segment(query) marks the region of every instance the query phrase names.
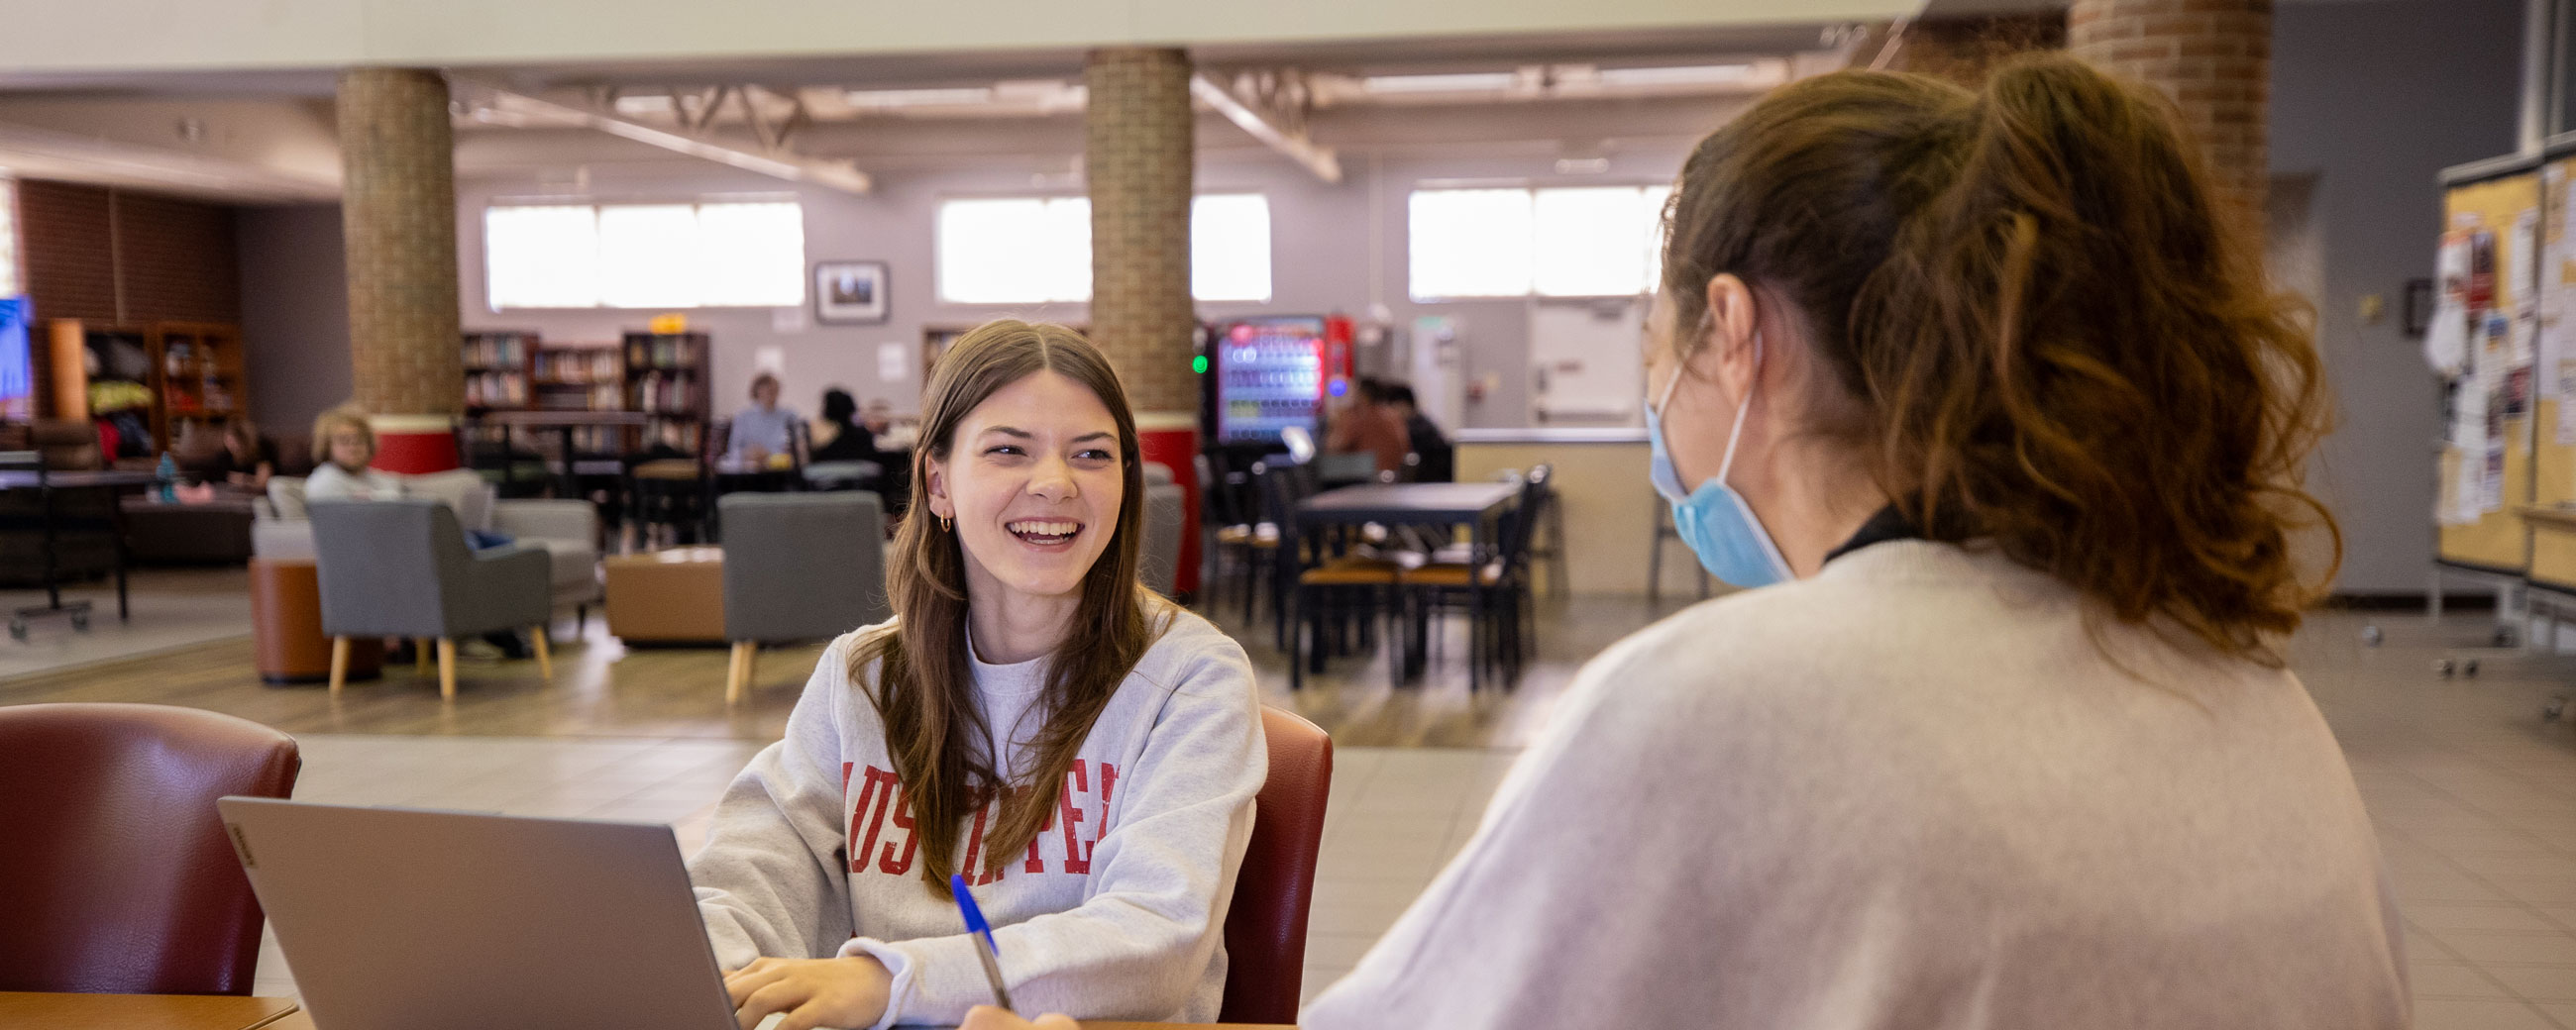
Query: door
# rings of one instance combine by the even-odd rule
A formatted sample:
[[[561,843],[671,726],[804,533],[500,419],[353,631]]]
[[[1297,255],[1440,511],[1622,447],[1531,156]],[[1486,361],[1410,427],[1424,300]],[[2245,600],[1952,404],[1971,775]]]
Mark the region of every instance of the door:
[[[1643,401],[1642,342],[1646,302],[1642,298],[1617,297],[1573,300],[1535,300],[1530,309],[1528,338],[1531,364],[1531,424],[1537,426],[1620,426],[1641,424]]]

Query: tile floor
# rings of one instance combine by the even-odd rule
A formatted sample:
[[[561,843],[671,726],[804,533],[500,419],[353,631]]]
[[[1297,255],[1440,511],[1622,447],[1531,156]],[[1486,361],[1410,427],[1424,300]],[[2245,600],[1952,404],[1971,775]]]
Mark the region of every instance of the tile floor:
[[[2475,613],[2433,623],[2411,614],[2325,613],[2295,640],[2291,658],[2343,743],[2381,836],[2406,915],[2419,1025],[2427,1030],[2576,1029],[2576,729],[2540,714],[2552,697],[2576,689],[2576,654],[2481,648],[2491,624]],[[671,821],[687,844],[702,835],[711,800],[757,742],[675,737],[567,739],[310,735],[301,797],[345,802],[422,804],[540,815],[576,815]],[[1352,965],[1465,839],[1517,750],[1343,747],[1339,751],[1314,910],[1306,979],[1309,996]],[[272,950],[261,968],[260,993],[288,993],[292,982]],[[2479,676],[2440,676],[2434,662],[2478,658]],[[2382,642],[2365,643],[2364,626],[2382,628]]]

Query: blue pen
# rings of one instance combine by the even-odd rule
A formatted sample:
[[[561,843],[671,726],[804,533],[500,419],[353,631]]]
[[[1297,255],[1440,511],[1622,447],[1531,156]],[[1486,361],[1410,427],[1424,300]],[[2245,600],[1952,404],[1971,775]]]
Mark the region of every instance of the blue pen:
[[[969,933],[978,939],[982,946],[977,952],[997,1004],[1002,1009],[1015,1011],[998,965],[998,948],[992,936],[990,927],[973,898],[962,875],[952,875],[951,884],[953,893]]]

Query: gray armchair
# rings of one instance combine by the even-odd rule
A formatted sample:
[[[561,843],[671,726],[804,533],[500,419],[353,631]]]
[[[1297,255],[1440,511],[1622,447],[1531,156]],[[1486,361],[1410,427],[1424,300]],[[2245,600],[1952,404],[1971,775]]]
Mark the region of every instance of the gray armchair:
[[[1145,468],[1145,508],[1140,546],[1140,579],[1150,589],[1167,597],[1174,595],[1183,534],[1185,495],[1183,488],[1173,482],[1170,469],[1158,463],[1148,463]]]
[[[544,628],[550,609],[550,560],[544,549],[519,545],[472,552],[454,513],[442,502],[419,499],[317,503],[310,506],[324,634],[333,637],[330,689],[335,693],[342,687],[351,637],[408,637],[436,641],[442,699],[453,701],[455,686],[455,637],[530,628],[542,678],[551,680],[551,664]]]
[[[726,696],[728,705],[738,702],[752,676],[758,644],[829,638],[892,616],[885,588],[883,502],[871,492],[798,493],[735,493],[719,498],[719,514],[724,528],[723,596],[726,638],[733,643]]]

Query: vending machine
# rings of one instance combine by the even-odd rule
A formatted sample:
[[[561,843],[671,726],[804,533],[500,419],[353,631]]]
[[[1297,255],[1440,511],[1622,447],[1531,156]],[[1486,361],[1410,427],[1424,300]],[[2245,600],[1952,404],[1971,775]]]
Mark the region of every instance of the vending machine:
[[[1340,316],[1276,316],[1221,323],[1209,337],[1206,388],[1206,419],[1213,444],[1228,447],[1249,445],[1278,446],[1283,429],[1293,426],[1317,434],[1327,403],[1348,393],[1353,372],[1352,326],[1349,320]]]

